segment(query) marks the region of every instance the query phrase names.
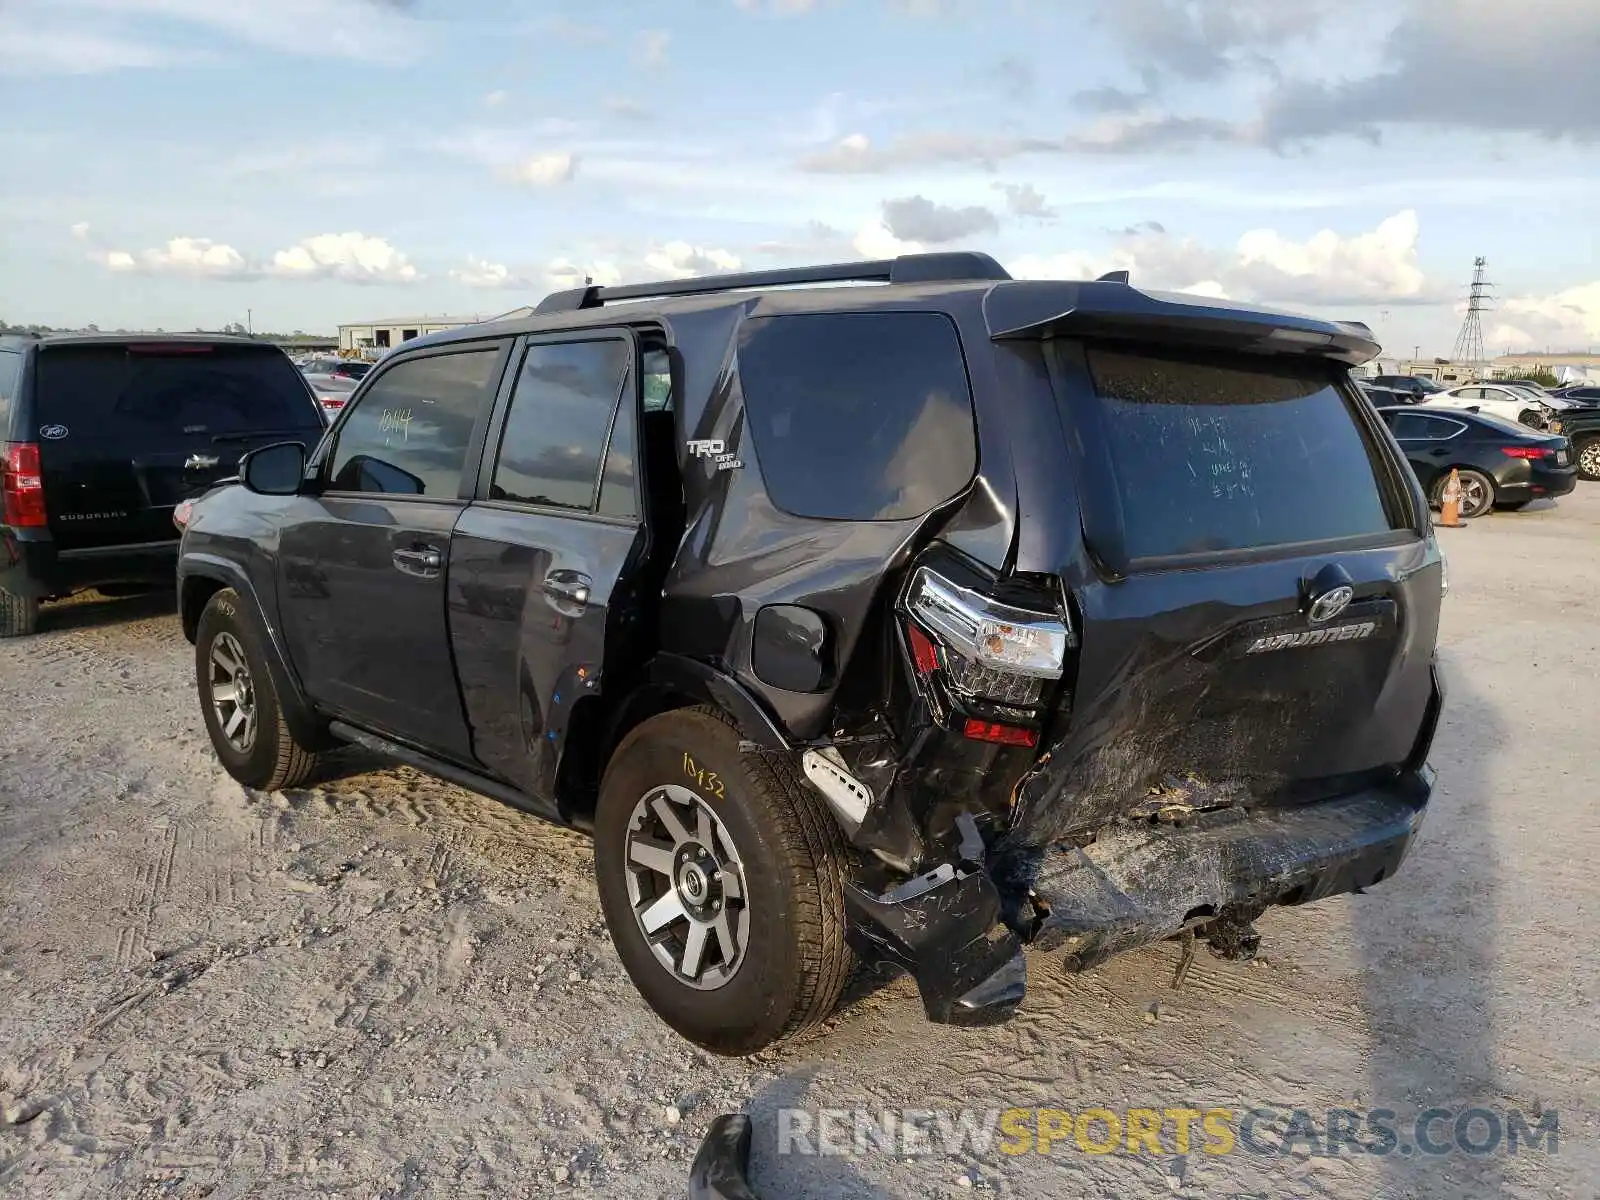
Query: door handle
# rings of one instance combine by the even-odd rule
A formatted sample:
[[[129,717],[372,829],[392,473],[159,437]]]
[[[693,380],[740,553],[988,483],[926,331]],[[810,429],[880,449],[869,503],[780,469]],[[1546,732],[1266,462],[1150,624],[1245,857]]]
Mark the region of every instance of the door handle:
[[[443,565],[443,554],[434,547],[418,547],[407,549],[397,549],[393,551],[392,560],[395,567],[403,573],[425,578],[438,575]]]
[[[588,605],[593,582],[587,575],[571,570],[552,570],[544,579],[542,589],[548,602],[558,611],[573,616],[572,609],[581,610]]]

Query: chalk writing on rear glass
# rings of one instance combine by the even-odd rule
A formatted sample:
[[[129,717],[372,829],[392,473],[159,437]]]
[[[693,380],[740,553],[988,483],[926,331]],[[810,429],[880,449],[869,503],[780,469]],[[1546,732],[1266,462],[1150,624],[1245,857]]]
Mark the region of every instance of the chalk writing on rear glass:
[[[1225,422],[1215,416],[1189,415],[1186,420],[1199,453],[1203,473],[1209,476],[1210,492],[1214,499],[1229,500],[1255,496],[1250,462],[1235,453],[1228,440]]]

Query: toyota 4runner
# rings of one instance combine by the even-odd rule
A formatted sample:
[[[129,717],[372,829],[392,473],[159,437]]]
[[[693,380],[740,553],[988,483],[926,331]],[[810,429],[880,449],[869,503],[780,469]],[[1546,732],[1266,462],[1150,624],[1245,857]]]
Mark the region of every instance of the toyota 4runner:
[[[1153,940],[1194,935],[1224,958],[1250,955],[1260,913],[1374,885],[1402,863],[1431,793],[1428,754],[1442,700],[1433,658],[1444,573],[1424,499],[1389,433],[1347,374],[1378,351],[1368,328],[1135,289],[1123,274],[1090,282],[1014,281],[987,255],[963,253],[556,293],[528,316],[408,342],[373,370],[320,441],[259,448],[189,515],[179,563],[183,628],[194,643],[199,699],[217,755],[241,784],[271,790],[305,781],[323,750],[354,742],[594,836],[599,900],[622,962],[648,1004],[687,1039],[724,1054],[752,1053],[827,1016],[860,960],[910,971],[931,1020],[979,1024],[1013,1012],[1025,990],[1024,946],[1054,951],[1072,972]]]

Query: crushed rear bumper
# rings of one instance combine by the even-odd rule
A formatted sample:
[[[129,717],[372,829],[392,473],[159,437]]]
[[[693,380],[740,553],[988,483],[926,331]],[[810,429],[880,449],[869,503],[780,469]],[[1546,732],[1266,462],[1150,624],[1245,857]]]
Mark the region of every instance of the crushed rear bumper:
[[[984,863],[982,850],[968,846],[956,860],[880,896],[852,886],[846,894],[850,941],[864,959],[898,965],[915,977],[929,1020],[976,1025],[1005,1019],[1021,1004],[1027,982],[1022,946],[1065,951],[1063,965],[1069,971],[1084,971],[1124,951],[1198,927],[1222,934],[1243,929],[1268,907],[1304,903],[1370,886],[1392,875],[1409,851],[1432,791],[1434,774],[1426,765],[1407,771],[1385,785],[1303,805],[1270,809],[1221,809],[1195,814],[1181,825],[1132,822],[1104,829],[1090,845],[1005,852]]]

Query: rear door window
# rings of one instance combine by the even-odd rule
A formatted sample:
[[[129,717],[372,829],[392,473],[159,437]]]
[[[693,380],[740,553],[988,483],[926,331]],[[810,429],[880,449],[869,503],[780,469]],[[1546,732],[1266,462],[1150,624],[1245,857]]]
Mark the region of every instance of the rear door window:
[[[593,508],[624,385],[630,379],[631,343],[616,338],[566,343],[536,343],[527,349],[512,398],[490,491],[490,499],[589,512]],[[615,447],[617,460],[608,476],[622,471],[623,479],[608,478],[612,507],[626,499],[631,509],[633,480],[633,430],[631,418]],[[628,512],[608,511],[606,515],[632,515]]]
[[[398,362],[372,381],[341,426],[329,469],[328,487],[333,490],[456,499],[476,422],[498,383],[502,344],[490,344],[463,351],[428,355]]]
[[[136,345],[50,346],[39,352],[37,393],[41,421],[67,427],[76,441],[85,438],[147,440],[150,436],[199,435],[212,437],[270,431],[320,435],[321,418],[300,373],[280,351],[266,347],[174,343]]]
[[[1307,542],[1385,534],[1394,528],[1375,448],[1363,431],[1351,400],[1337,387],[1334,373],[1325,366],[1293,364],[1254,356],[1189,356],[1090,346],[1087,358],[1129,558],[1141,559],[1256,549]]]
[[[896,520],[920,516],[964,491],[976,471],[977,453],[973,405],[961,344],[954,324],[941,313],[897,313],[787,315],[746,320],[741,333],[737,359],[747,418],[769,497],[778,508],[800,517],[842,520]]]

